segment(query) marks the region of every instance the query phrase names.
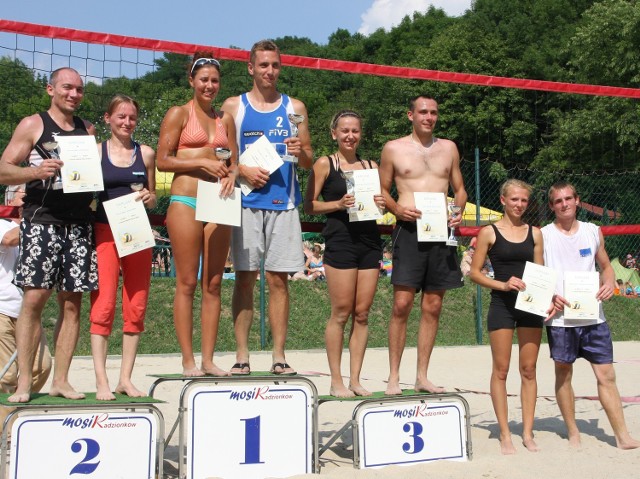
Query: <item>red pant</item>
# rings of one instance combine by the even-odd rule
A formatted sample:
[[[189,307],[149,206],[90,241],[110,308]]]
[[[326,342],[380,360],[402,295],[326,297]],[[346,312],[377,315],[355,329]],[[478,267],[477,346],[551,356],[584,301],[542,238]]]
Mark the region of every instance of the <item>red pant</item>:
[[[124,257],[119,259],[111,230],[108,224],[96,223],[94,228],[96,239],[96,246],[98,262],[98,290],[91,292],[90,333],[106,336],[110,335],[114,322],[119,276],[122,269],[123,282],[122,295],[123,333],[141,333],[144,329],[144,322],[150,285],[152,262],[152,249],[147,249]]]

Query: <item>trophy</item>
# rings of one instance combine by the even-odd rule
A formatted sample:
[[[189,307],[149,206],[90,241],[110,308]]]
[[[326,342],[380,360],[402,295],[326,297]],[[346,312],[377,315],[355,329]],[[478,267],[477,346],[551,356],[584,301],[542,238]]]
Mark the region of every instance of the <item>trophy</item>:
[[[303,122],[305,118],[304,115],[294,113],[290,113],[288,117],[291,127],[291,137],[296,137],[298,134],[298,125]],[[288,161],[290,162],[297,163],[298,159],[297,157],[292,155],[286,154],[283,158],[284,161]]]
[[[138,192],[143,190],[144,186],[144,184],[142,183],[131,183],[130,186],[131,190]]]
[[[216,149],[215,147],[215,152],[216,158],[222,162],[225,166],[228,166],[227,162],[231,157],[231,151],[227,148],[217,147]],[[222,181],[221,180],[221,177],[217,178],[218,182]]]
[[[49,154],[52,159],[60,159],[58,148],[59,144],[55,141],[51,141],[49,142],[44,142],[42,145]],[[52,178],[52,190],[59,190],[63,188],[61,175],[59,169]],[[43,185],[45,184],[45,180],[43,180]]]
[[[461,207],[452,203],[448,203],[449,218],[454,218],[461,213]],[[455,230],[452,226],[450,229],[450,233],[449,237],[446,241],[446,245],[451,246],[457,247],[458,243],[457,239],[455,235]]]

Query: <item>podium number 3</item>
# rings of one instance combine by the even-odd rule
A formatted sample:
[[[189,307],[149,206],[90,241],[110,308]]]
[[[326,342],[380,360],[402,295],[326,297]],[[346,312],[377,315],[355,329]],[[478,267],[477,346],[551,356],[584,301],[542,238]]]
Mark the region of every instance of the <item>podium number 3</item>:
[[[408,442],[403,443],[402,447],[403,451],[409,454],[414,454],[418,453],[422,451],[424,447],[424,440],[420,437],[423,431],[423,426],[418,422],[409,422],[403,425],[403,431],[409,433],[409,437],[412,438],[412,443]]]
[[[77,453],[81,453],[84,444],[86,449],[84,458],[70,471],[70,475],[75,474],[82,474],[87,475],[93,473],[99,465],[100,461],[90,462],[98,456],[100,449],[98,442],[92,439],[84,438],[76,440],[72,443],[71,448],[72,452]]]

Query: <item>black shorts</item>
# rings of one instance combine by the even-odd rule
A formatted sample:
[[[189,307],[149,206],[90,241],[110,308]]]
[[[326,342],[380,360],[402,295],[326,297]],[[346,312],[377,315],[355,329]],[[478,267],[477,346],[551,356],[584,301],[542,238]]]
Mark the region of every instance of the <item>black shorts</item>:
[[[463,286],[463,277],[460,270],[457,254],[457,248],[448,246],[443,242],[417,242],[417,232],[416,223],[400,221],[396,225],[392,234],[393,252],[393,269],[391,279],[392,285],[412,287],[418,291],[440,291],[458,288]]]
[[[522,327],[535,328],[542,328],[544,319],[540,316],[516,309],[515,305],[517,293],[509,294],[514,297],[503,298],[503,295],[492,295],[487,317],[487,327],[488,331],[493,331],[501,329],[513,329]]]
[[[14,283],[21,287],[31,287],[39,289],[55,289],[59,291],[74,292],[82,292],[98,290],[98,282],[97,259],[91,224],[55,225],[48,225],[29,222],[23,219],[21,223],[20,248],[20,254],[16,270]]]
[[[346,236],[339,237],[329,237],[326,241],[323,261],[327,265],[337,269],[356,269],[360,270],[379,269],[382,256],[382,246],[375,247],[360,240],[356,237]]]

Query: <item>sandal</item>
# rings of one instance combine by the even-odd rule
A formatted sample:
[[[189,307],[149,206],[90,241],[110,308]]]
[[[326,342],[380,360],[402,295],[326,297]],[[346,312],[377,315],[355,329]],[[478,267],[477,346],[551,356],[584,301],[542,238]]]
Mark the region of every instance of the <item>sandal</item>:
[[[236,362],[232,367],[230,371],[231,375],[237,376],[242,375],[250,375],[251,371],[249,362]]]
[[[285,362],[274,362],[270,370],[270,374],[281,375],[295,375],[298,373],[292,369],[289,364]]]

